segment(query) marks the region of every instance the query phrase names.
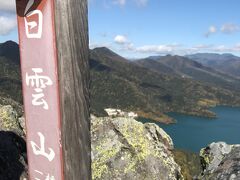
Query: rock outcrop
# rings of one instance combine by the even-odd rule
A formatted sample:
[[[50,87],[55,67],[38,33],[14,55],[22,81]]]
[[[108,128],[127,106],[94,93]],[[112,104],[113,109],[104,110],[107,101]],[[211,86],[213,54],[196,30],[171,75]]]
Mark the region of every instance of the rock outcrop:
[[[19,117],[18,113],[17,112],[11,105],[3,106],[0,105],[0,131],[9,131],[13,132],[22,137],[25,137],[26,135],[25,121],[23,117]]]
[[[229,145],[223,142],[219,142],[217,143],[213,143],[211,144],[207,147],[201,150],[202,153],[200,155],[204,160],[205,165],[202,166],[204,166],[204,170],[200,179],[207,180],[239,180],[240,178],[240,145]]]
[[[24,127],[20,126],[25,124],[23,120],[20,124],[19,120],[23,119],[22,118],[18,119],[18,113],[14,110],[12,106],[8,105],[9,106],[1,106],[0,104],[0,179],[3,180],[22,180],[27,178],[27,158],[26,151],[25,134]]]
[[[133,119],[121,117],[113,118],[108,117],[100,118],[92,117],[92,128],[91,132],[92,138],[92,169],[93,179],[104,180],[115,179],[128,180],[126,179],[137,180],[149,179],[154,180],[173,180],[182,179],[181,170],[175,161],[172,153],[173,143],[170,137],[160,128],[154,124],[143,124]]]

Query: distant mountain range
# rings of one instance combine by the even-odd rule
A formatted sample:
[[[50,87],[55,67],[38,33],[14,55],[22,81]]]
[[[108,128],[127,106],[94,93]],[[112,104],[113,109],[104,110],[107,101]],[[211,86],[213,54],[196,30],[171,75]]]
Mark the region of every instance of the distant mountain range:
[[[175,56],[167,55],[167,56],[156,58],[155,56],[154,61],[151,57],[149,58],[144,59],[136,61],[134,61],[138,64],[148,68],[154,71],[164,73],[168,75],[175,76],[192,79],[195,80],[202,82],[207,83],[210,85],[214,85],[218,86],[232,90],[239,90],[240,88],[240,79],[231,75],[209,66],[207,64],[205,65],[202,64],[198,61],[193,60],[188,57],[180,56]],[[240,66],[239,69],[240,71]]]
[[[124,58],[108,49],[103,47],[90,50],[91,86],[91,112],[97,115],[105,115],[104,108],[119,108],[126,111],[136,111],[141,117],[149,118],[166,123],[170,123],[174,121],[166,115],[167,112],[177,112],[201,116],[214,117],[214,113],[210,112],[208,108],[219,104],[236,106],[240,106],[239,80],[233,76],[226,74],[215,69],[201,64],[186,57],[178,56],[169,56],[141,59],[143,60],[130,61]],[[0,45],[0,99],[4,97],[11,97],[12,101],[22,103],[21,94],[21,83],[19,61],[19,51],[16,43],[10,41]],[[0,104],[4,103],[0,101]]]
[[[234,76],[240,78],[240,57],[232,55],[233,54],[220,54],[202,53],[197,53],[199,54],[188,55],[189,58],[199,62],[203,64],[204,65],[217,69],[223,72]]]

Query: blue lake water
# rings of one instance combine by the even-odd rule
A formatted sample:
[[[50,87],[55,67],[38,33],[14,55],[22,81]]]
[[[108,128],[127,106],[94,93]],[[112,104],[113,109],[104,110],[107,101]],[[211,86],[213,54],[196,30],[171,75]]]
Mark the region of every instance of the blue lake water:
[[[161,123],[156,123],[162,128],[170,135],[174,142],[175,148],[189,150],[195,152],[199,152],[202,147],[206,147],[209,143],[213,142],[222,141],[226,142],[230,144],[240,144],[240,108],[235,108],[222,106],[218,106],[218,107],[210,109],[217,114],[218,118],[216,119],[201,118],[199,117],[191,116],[175,113],[170,113],[169,115],[178,121],[177,124],[169,125],[165,125]],[[144,123],[149,122],[154,122],[146,119],[139,120]]]

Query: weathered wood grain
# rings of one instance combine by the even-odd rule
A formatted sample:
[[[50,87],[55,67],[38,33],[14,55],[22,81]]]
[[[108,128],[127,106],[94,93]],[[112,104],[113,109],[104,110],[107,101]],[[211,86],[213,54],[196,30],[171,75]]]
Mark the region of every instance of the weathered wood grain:
[[[89,85],[88,42],[88,23],[87,0],[55,0],[55,18],[56,36],[57,48],[60,94],[60,99],[62,122],[62,142],[63,146],[64,172],[65,180],[91,180],[91,154],[90,131],[89,106]]]

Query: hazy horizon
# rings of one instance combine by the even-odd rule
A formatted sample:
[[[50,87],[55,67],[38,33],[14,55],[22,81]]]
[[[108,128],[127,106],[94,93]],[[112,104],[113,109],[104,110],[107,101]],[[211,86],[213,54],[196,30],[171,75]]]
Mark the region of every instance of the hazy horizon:
[[[92,47],[94,48],[89,47],[90,50],[93,50],[97,48],[107,48],[115,53],[116,53],[121,56],[129,60],[135,60],[142,59],[150,57],[167,56],[169,55],[174,56],[185,56],[197,54],[208,54],[225,55],[232,55],[240,58],[240,55],[237,55],[233,53],[224,53],[208,52],[201,52],[186,54],[180,55],[182,54],[173,54],[169,53],[163,54],[149,54],[148,56],[144,56],[144,55],[141,57],[129,57],[122,55],[122,54],[115,51],[110,47],[101,46],[97,47]],[[15,42],[15,43],[19,44],[20,43],[13,40],[8,40],[3,42],[0,42],[0,44],[6,43],[7,41],[11,41]],[[90,47],[90,44],[89,45]]]

